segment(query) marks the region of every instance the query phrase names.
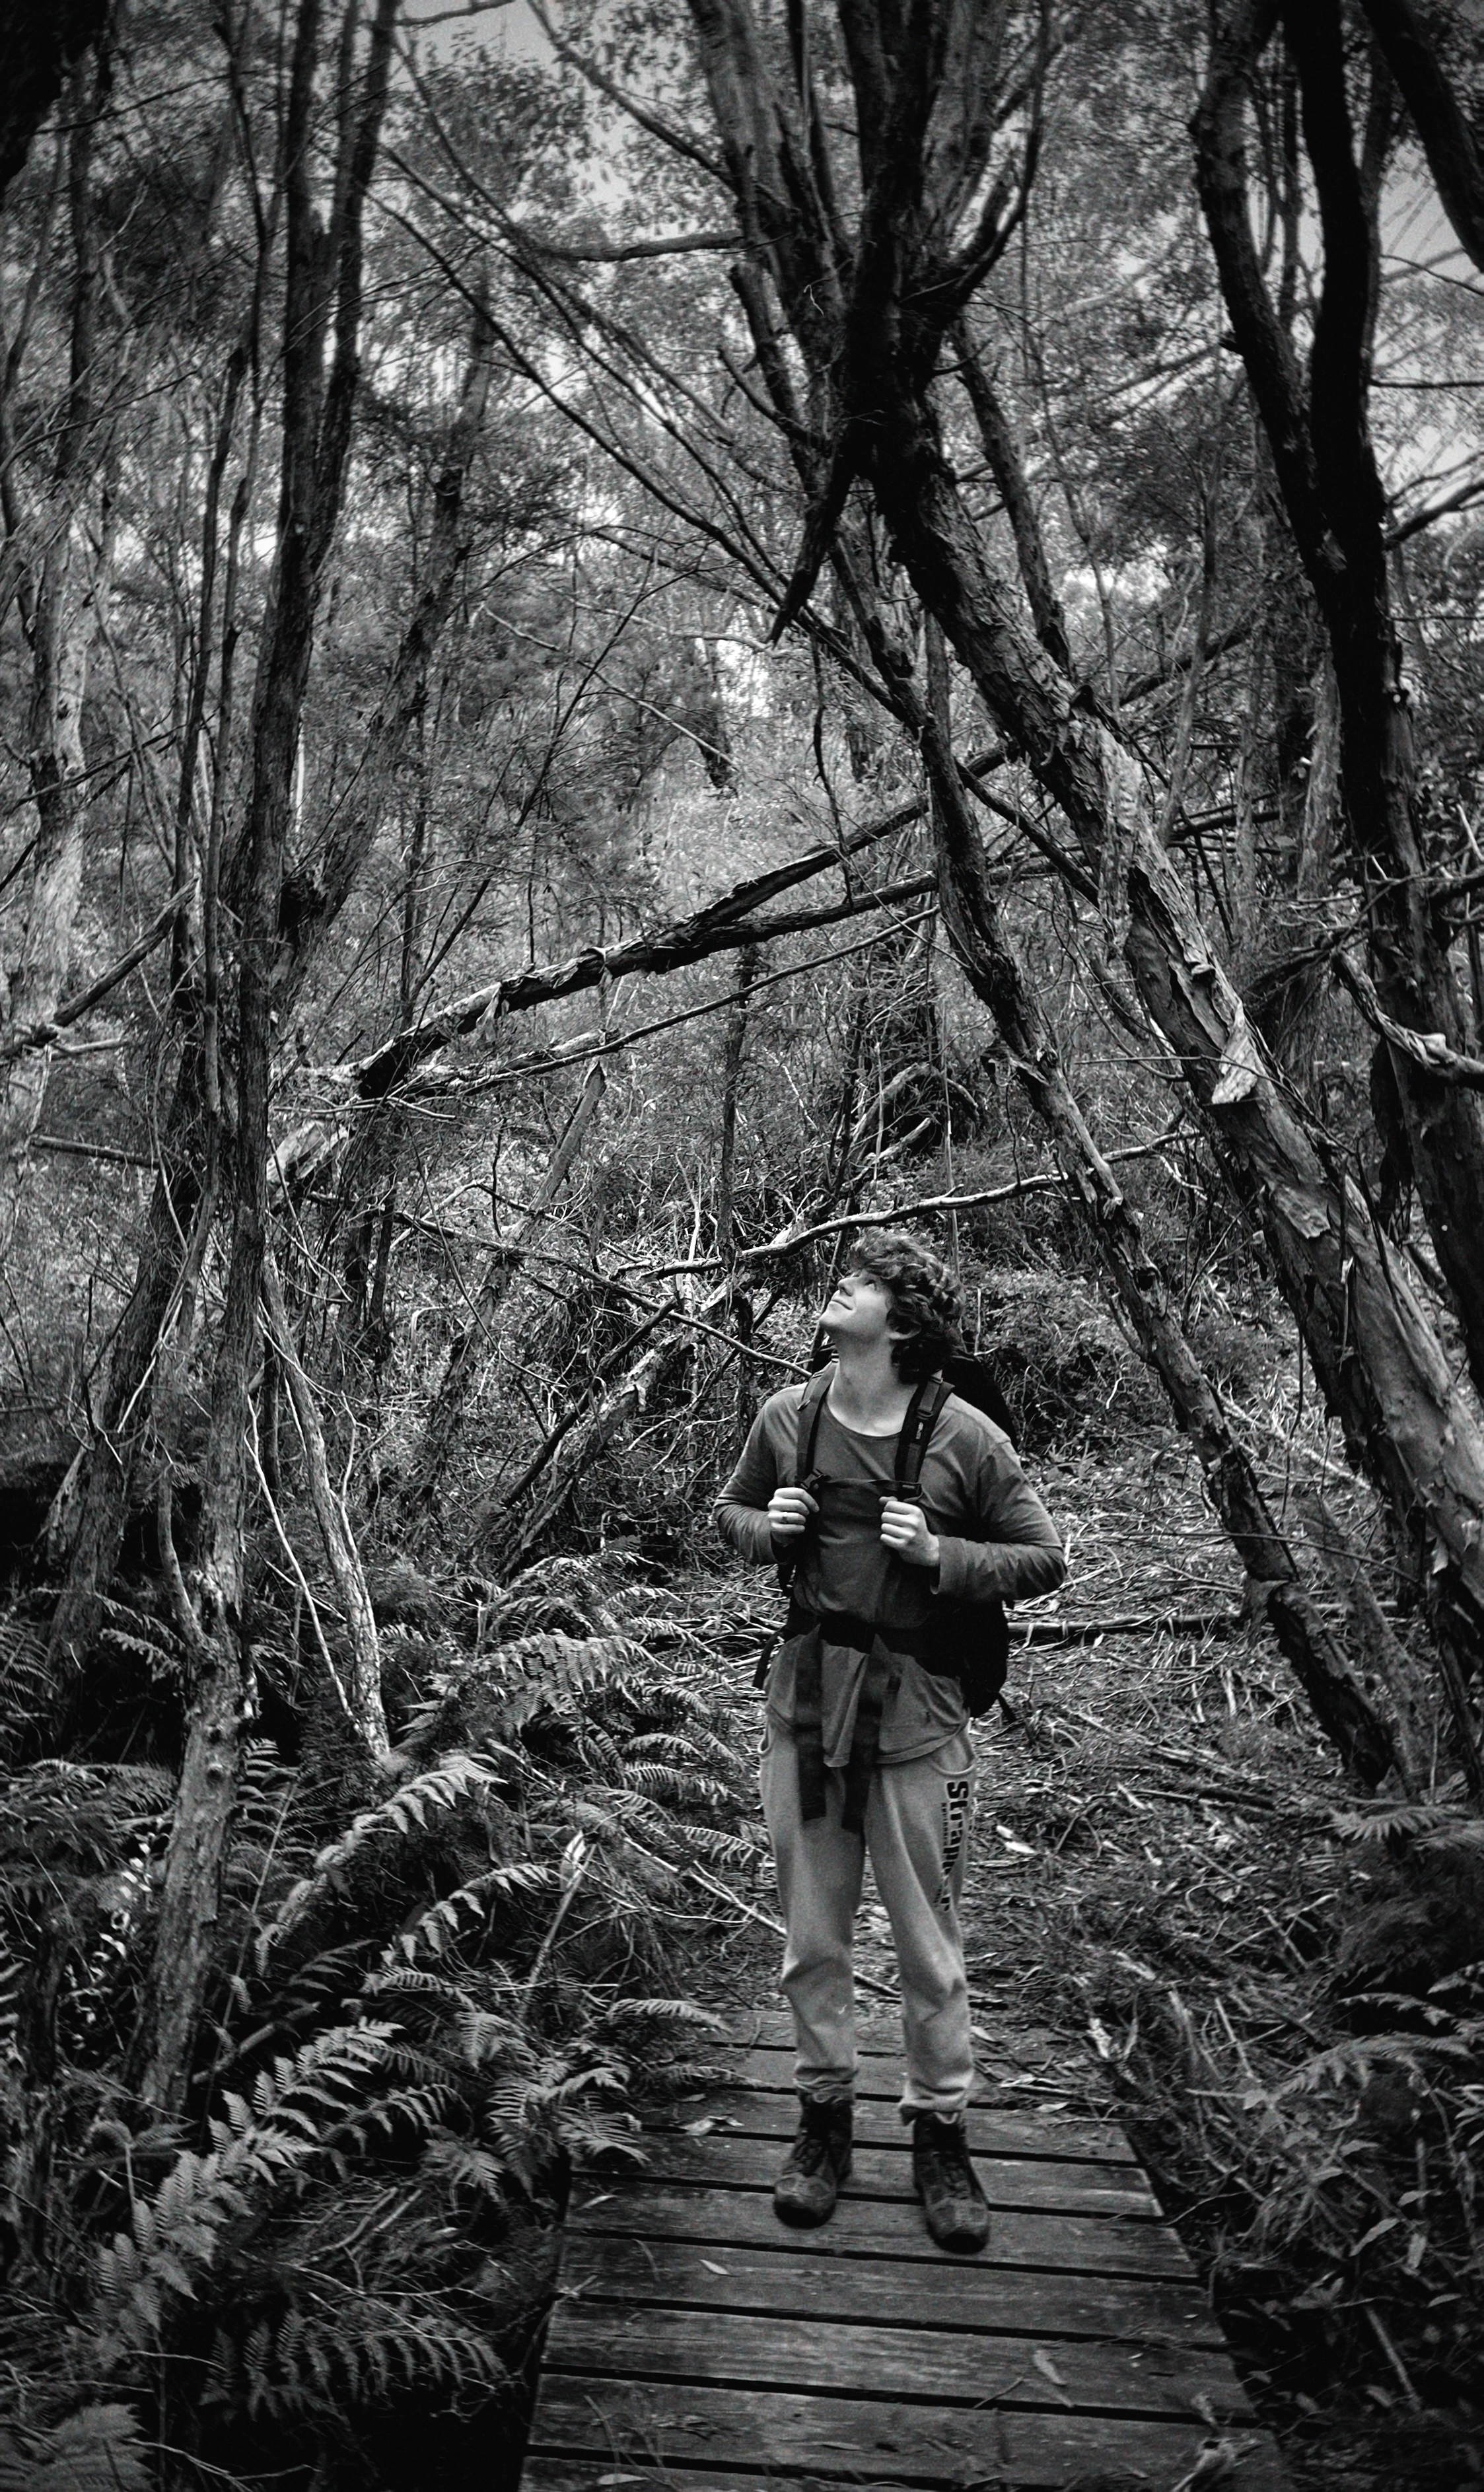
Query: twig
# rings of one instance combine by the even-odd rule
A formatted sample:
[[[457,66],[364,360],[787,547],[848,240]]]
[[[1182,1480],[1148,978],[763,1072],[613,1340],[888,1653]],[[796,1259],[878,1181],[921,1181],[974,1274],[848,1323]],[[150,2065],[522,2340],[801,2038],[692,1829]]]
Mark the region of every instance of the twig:
[[[1235,1635],[1250,1622],[1242,1612],[1226,1610],[1218,1613],[1188,1615],[1152,1613],[1099,1618],[1030,1617],[1021,1624],[1011,1620],[1012,1645],[1037,1646],[1094,1642],[1109,1635],[1168,1633],[1175,1635]]]
[[[1338,952],[1334,955],[1334,976],[1350,992],[1364,1019],[1390,1047],[1433,1078],[1458,1087],[1484,1092],[1484,1060],[1453,1049],[1442,1032],[1420,1032],[1405,1026],[1384,1011],[1372,980],[1366,972]]]
[[[1399,2353],[1374,2305],[1366,2302],[1365,2307],[1367,2319],[1383,2353],[1399,2381],[1409,2405],[1414,2410],[1420,2410],[1422,2401],[1413,2384]]]
[[[117,1165],[152,1170],[159,1165],[153,1157],[111,1146],[78,1140],[37,1133],[30,1138],[29,1150],[94,1159]]]

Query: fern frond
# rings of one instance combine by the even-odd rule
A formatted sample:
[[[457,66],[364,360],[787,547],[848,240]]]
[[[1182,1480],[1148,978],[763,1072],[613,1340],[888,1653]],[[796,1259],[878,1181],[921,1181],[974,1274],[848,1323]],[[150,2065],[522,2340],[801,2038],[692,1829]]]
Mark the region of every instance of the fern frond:
[[[293,2308],[275,2328],[265,2321],[254,2329],[242,2355],[247,2407],[253,2418],[300,2417],[386,2401],[396,2388],[415,2388],[457,2409],[484,2401],[506,2379],[507,2371],[486,2337],[463,2324],[432,2296],[362,2296],[327,2316]]]
[[[406,1840],[416,1832],[428,1832],[430,1813],[450,1811],[489,1787],[495,1778],[490,1765],[480,1759],[457,1751],[441,1757],[435,1765],[403,1785],[375,1807],[359,1814],[345,1831],[316,1855],[312,1876],[297,1883],[285,1899],[277,1920],[260,1934],[257,1943],[259,1966],[265,1965],[274,1946],[306,1916],[315,1904],[342,1885],[349,1871],[362,1855],[389,1838]]]
[[[687,1823],[675,1828],[685,1845],[719,1866],[739,1869],[751,1867],[767,1854],[766,1841],[750,1827],[729,1833],[714,1827]]]
[[[544,1710],[569,1711],[577,1701],[642,1667],[647,1660],[643,1648],[625,1636],[611,1634],[580,1638],[543,1630],[500,1646],[494,1662],[500,1687],[497,1708],[490,1725],[494,1736],[509,1738]]]
[[[0,1617],[0,1674],[6,1696],[4,1720],[0,1725],[0,1763],[8,1763],[23,1753],[28,1740],[49,1719],[55,1700],[55,1679],[48,1664],[46,1632],[39,1625],[13,1613]]]
[[[1311,2058],[1264,2098],[1276,2103],[1295,2095],[1316,2093],[1326,2089],[1362,2085],[1380,2069],[1402,2069],[1421,2077],[1429,2066],[1450,2062],[1467,2065],[1477,2056],[1481,2028],[1462,2028],[1448,2034],[1414,2035],[1389,2033],[1354,2038]]]
[[[680,1768],[664,1762],[641,1760],[623,1764],[622,1771],[628,1787],[675,1806],[725,1808],[733,1796],[726,1786],[688,1767]]]
[[[12,2425],[0,2428],[0,2492],[149,2492],[151,2477],[136,2418],[129,2409],[119,2404],[97,2404],[86,2407],[51,2429],[27,2432],[23,2441]]]
[[[217,2257],[223,2230],[259,2202],[301,2180],[344,2126],[354,2098],[384,2060],[396,2028],[368,2024],[316,2034],[293,2059],[280,2059],[255,2081],[252,2105],[230,2092],[222,2097],[227,2117],[208,2121],[214,2149],[203,2157],[188,2150],[179,2154],[152,2199],[136,2200],[130,2233],[119,2233],[98,2257],[98,2294],[91,2330],[104,2361],[158,2342],[169,2295],[193,2299],[197,2279]]]
[[[681,1998],[620,1998],[609,2005],[596,2024],[587,2029],[589,2038],[635,2024],[701,2030],[725,2038],[727,2029],[725,2018],[692,2001]]]
[[[385,1964],[397,1950],[410,1966],[424,1953],[439,1955],[467,1930],[469,1923],[485,1918],[490,1899],[549,1889],[557,1883],[554,1870],[547,1863],[514,1862],[497,1865],[426,1910],[410,1926],[402,1930],[381,1959]]]

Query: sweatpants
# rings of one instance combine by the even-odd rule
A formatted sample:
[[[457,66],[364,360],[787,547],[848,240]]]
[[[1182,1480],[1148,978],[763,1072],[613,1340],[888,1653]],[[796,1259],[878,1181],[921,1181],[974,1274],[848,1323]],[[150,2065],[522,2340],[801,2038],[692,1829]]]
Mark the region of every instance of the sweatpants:
[[[787,1732],[771,1722],[760,1767],[761,1799],[773,1850],[787,1936],[781,1982],[792,2012],[797,2047],[795,2077],[800,2094],[821,2101],[850,2097],[857,2066],[853,2016],[852,1938],[867,1853],[892,1928],[903,1998],[905,2078],[901,2109],[905,2121],[925,2110],[949,2119],[963,2114],[974,2080],[966,1975],[959,1910],[973,1793],[973,1771],[961,1766],[967,1736],[943,1751],[907,1763],[879,1765],[873,1775],[865,1815],[865,1840],[842,1828],[845,1772],[826,1772],[826,1816],[805,1824],[800,1817],[796,1746]]]

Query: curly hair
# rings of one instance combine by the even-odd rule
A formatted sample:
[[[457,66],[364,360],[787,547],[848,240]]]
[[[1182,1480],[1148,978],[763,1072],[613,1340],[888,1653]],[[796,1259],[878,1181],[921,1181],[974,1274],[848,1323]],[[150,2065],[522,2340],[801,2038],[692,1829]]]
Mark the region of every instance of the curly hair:
[[[949,1356],[962,1349],[962,1296],[956,1280],[940,1259],[907,1232],[886,1230],[859,1237],[851,1249],[846,1269],[864,1273],[887,1292],[892,1302],[895,1369],[904,1381],[914,1382],[938,1371]]]

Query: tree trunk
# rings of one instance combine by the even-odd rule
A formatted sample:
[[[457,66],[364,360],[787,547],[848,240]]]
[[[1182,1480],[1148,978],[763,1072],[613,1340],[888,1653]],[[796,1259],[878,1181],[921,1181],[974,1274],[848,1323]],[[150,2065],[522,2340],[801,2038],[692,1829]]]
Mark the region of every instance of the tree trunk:
[[[0,196],[25,163],[33,138],[60,96],[74,64],[104,36],[110,16],[110,0],[9,0],[6,28],[5,80],[0,90]]]
[[[71,962],[84,863],[83,713],[100,602],[106,595],[113,533],[105,512],[92,544],[83,507],[86,487],[98,464],[95,431],[100,271],[92,194],[92,150],[99,101],[95,82],[79,72],[73,85],[74,123],[68,144],[73,271],[71,315],[71,386],[48,493],[32,525],[42,550],[30,619],[32,684],[28,724],[29,772],[37,817],[22,941],[0,996],[0,1027],[49,1023],[62,997]],[[30,1141],[38,1126],[49,1073],[49,1050],[39,1047],[0,1064],[0,1256],[7,1252],[14,1236]]]
[[[1439,932],[1417,815],[1416,761],[1410,702],[1391,606],[1385,541],[1385,500],[1369,430],[1368,394],[1379,258],[1373,133],[1358,163],[1353,146],[1339,0],[1305,0],[1281,12],[1299,79],[1304,137],[1314,180],[1323,245],[1323,283],[1316,317],[1307,399],[1291,343],[1268,295],[1250,228],[1243,121],[1254,66],[1276,14],[1238,4],[1215,26],[1207,82],[1195,122],[1198,185],[1232,328],[1269,441],[1279,488],[1328,637],[1339,707],[1343,798],[1366,878],[1373,972],[1384,1010],[1406,1027],[1462,1049],[1467,1024],[1443,935]],[[1457,1312],[1476,1390],[1484,1394],[1484,1103],[1394,1050],[1395,1076],[1420,1201]]]
[[[716,1251],[726,1265],[731,1259],[734,1232],[734,1180],[739,1093],[748,1024],[750,992],[757,971],[758,954],[756,947],[746,947],[737,956],[734,1000],[727,1016],[724,1052],[720,1138],[717,1180]]]
[[[134,2054],[143,2098],[166,2111],[178,2110],[184,2093],[199,2011],[213,1959],[222,1870],[230,1815],[235,1801],[239,1747],[252,1703],[236,1619],[212,1615],[197,1659],[198,1674],[191,1706],[187,1748],[176,1798],[150,1973],[146,1983]]]
[[[79,1484],[65,1581],[48,1629],[48,1667],[58,1682],[58,1740],[66,1740],[66,1718],[76,1678],[98,1636],[103,1595],[116,1566],[140,1452],[150,1433],[152,1375],[190,1248],[211,1208],[203,1197],[202,1104],[197,1086],[203,1066],[198,1047],[189,1043],[177,1083],[134,1286],[110,1348],[106,1380]]]
[[[496,1523],[481,1555],[495,1579],[506,1579],[530,1561],[564,1514],[583,1476],[609,1446],[627,1434],[643,1411],[669,1351],[668,1344],[652,1341],[615,1384],[607,1391],[595,1410],[567,1435],[541,1496],[522,1522],[517,1510]],[[709,1318],[724,1311],[728,1292],[721,1291],[706,1302],[705,1313]]]
[[[321,585],[343,492],[360,366],[361,222],[385,107],[396,0],[377,0],[360,96],[342,98],[341,145],[331,233],[321,231],[313,201],[311,165],[321,0],[299,0],[283,138],[286,233],[282,473],[271,617],[255,692],[249,806],[230,896],[238,920],[235,1108],[226,1290],[214,1367],[204,1473],[203,1552],[192,1587],[199,1624],[194,1687],[138,2051],[145,2098],[172,2112],[182,2101],[211,1958],[221,1875],[252,1688],[243,1634],[252,1377],[266,1277],[270,1089],[281,903],[301,721]],[[325,344],[333,332],[336,351],[326,375]]]
[[[972,346],[966,319],[960,319],[950,335],[958,370],[974,413],[984,452],[1012,530],[1019,566],[1039,640],[1056,666],[1070,675],[1072,661],[1063,608],[1052,581],[1041,525],[1029,493],[1021,454],[1002,404]]]
[[[478,522],[468,503],[468,481],[483,433],[491,385],[494,335],[481,302],[473,312],[470,343],[458,404],[433,486],[433,515],[420,584],[387,681],[368,725],[355,784],[356,799],[339,806],[312,878],[295,878],[288,893],[291,940],[278,965],[278,1009],[284,1018],[301,995],[310,967],[355,884],[384,816],[387,800],[427,697],[430,670],[473,549]]]
[[[941,911],[957,957],[1005,1040],[1018,1078],[1046,1127],[1086,1222],[1088,1236],[1107,1280],[1134,1328],[1145,1360],[1160,1378],[1182,1431],[1198,1453],[1208,1496],[1243,1564],[1254,1616],[1265,1618],[1321,1727],[1355,1779],[1370,1789],[1401,1762],[1392,1727],[1367,1697],[1304,1585],[1295,1560],[1262,1493],[1258,1475],[1181,1327],[1168,1284],[1146,1250],[1140,1222],[1095,1141],[1063,1070],[1054,1034],[1005,934],[972,816],[940,716],[923,709],[907,718],[930,773],[938,844]]]
[[[1022,627],[1007,590],[987,566],[938,443],[930,409],[906,400],[878,440],[872,472],[878,498],[913,584],[947,633],[996,722],[1065,814],[1099,885],[1106,933],[1119,944],[1146,1011],[1180,1063],[1220,1163],[1264,1232],[1282,1284],[1353,1460],[1377,1483],[1404,1531],[1428,1545],[1443,1632],[1484,1623],[1484,1432],[1466,1397],[1454,1388],[1440,1346],[1354,1186],[1335,1170],[1284,1090],[1211,948],[1172,861],[1158,845],[1143,771],[1107,724],[1083,713]]]
[[[756,946],[738,953],[734,997],[727,1019],[724,1053],[721,1120],[717,1183],[716,1250],[725,1269],[731,1271],[735,1245],[735,1169],[739,1100],[749,1024],[750,995],[760,959]],[[754,1414],[754,1388],[746,1355],[739,1355],[735,1380],[734,1443],[743,1442]],[[754,1304],[744,1290],[734,1288],[729,1308],[741,1351],[745,1351],[754,1327]]]

